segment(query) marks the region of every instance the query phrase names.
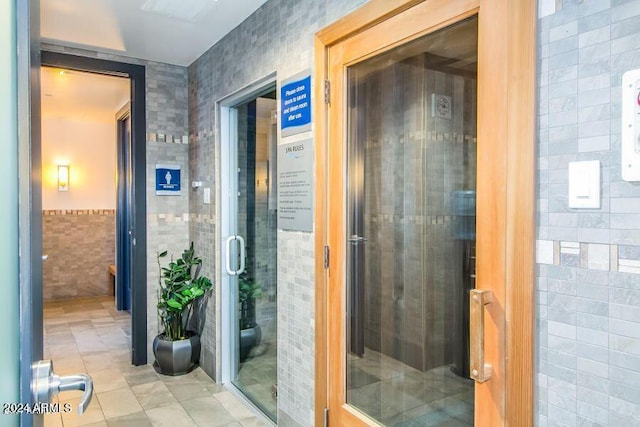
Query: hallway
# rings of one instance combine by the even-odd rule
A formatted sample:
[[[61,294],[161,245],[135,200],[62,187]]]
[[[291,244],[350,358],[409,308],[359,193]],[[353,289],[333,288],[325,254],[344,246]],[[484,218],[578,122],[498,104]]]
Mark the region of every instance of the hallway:
[[[266,425],[251,412],[241,401],[222,386],[215,383],[199,368],[187,375],[175,377],[158,375],[150,365],[131,366],[129,353],[130,315],[126,312],[119,312],[114,308],[113,297],[96,297],[50,302],[46,302],[44,310],[44,357],[53,360],[55,371],[59,376],[85,372],[92,376],[94,383],[94,396],[87,412],[79,417],[76,412],[81,392],[66,392],[54,398],[54,402],[69,402],[74,406],[70,413],[45,415],[45,427],[94,426],[169,426],[173,427],[192,426],[212,426],[245,427]]]

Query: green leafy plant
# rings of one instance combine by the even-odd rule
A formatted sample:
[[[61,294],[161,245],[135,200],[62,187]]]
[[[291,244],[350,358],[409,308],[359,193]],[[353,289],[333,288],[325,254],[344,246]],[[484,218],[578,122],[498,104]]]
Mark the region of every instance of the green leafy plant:
[[[212,288],[212,283],[210,279],[200,275],[202,260],[195,256],[193,242],[191,242],[189,248],[183,251],[182,256],[175,261],[171,260],[167,267],[162,267],[160,259],[167,255],[167,251],[157,254],[157,261],[160,274],[159,281],[160,285],[157,308],[164,330],[164,339],[173,341],[187,338],[187,326],[192,315],[194,304]]]

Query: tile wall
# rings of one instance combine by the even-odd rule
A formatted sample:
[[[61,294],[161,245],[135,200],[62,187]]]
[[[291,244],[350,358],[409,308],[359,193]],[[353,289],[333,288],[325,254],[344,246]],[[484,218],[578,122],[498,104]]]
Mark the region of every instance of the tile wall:
[[[565,0],[561,1],[540,1],[538,67],[539,126],[538,143],[537,313],[536,352],[536,425],[597,426],[639,425],[640,421],[640,268],[640,185],[623,181],[620,173],[621,77],[625,71],[640,67],[640,0]],[[568,204],[568,161],[599,160],[601,164],[601,184],[602,204],[600,209],[569,209]]]
[[[112,289],[108,266],[115,263],[115,210],[43,210],[42,233],[43,231],[43,254],[48,256],[43,263],[43,297],[45,301],[94,296],[111,295]]]

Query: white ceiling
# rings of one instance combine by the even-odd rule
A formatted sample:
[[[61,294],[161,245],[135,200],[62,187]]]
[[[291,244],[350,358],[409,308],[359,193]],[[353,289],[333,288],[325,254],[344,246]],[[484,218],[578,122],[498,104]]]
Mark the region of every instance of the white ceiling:
[[[41,34],[43,41],[68,46],[84,48],[177,65],[188,66],[212,46],[259,8],[267,0],[41,0]]]
[[[72,119],[76,121],[115,122],[115,114],[130,98],[130,79],[75,71],[71,71],[48,67],[41,67],[41,96],[42,118],[52,117],[67,119]]]

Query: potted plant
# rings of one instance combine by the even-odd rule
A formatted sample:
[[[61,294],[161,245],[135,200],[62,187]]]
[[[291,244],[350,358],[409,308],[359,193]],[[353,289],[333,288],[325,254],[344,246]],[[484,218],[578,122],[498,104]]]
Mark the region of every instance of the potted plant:
[[[239,354],[240,362],[244,362],[252,348],[260,343],[261,337],[261,330],[256,321],[256,299],[262,295],[262,291],[260,286],[256,281],[249,277],[246,271],[240,275],[238,280],[239,294],[239,306],[240,316],[239,320],[240,326],[240,345]]]
[[[175,261],[170,261],[167,267],[162,267],[160,259],[167,255],[167,251],[157,254],[157,259],[160,276],[157,309],[164,331],[155,337],[153,344],[153,349],[156,361],[153,365],[159,373],[170,375],[180,375],[188,372],[196,367],[200,354],[200,336],[195,332],[187,329],[194,312],[194,308],[213,286],[210,279],[200,275],[202,260],[195,255],[192,241],[189,248],[183,251],[182,256]]]

